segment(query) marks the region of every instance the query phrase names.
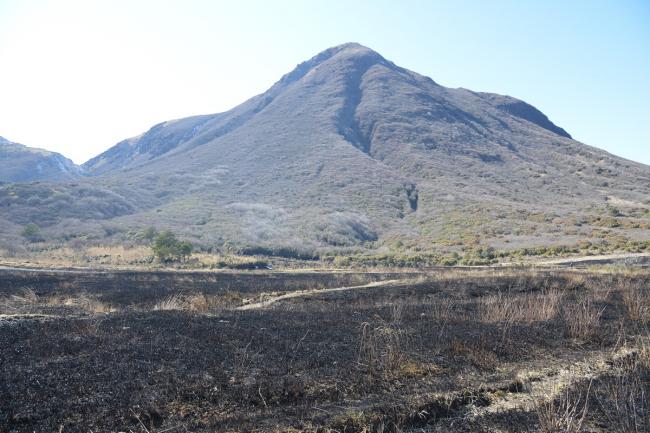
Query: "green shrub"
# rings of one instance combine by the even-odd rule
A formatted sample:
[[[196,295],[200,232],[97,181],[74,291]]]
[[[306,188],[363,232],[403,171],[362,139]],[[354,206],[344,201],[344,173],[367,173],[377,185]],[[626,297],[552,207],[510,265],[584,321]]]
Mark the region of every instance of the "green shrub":
[[[148,241],[153,241],[156,237],[158,234],[157,230],[153,227],[149,227],[142,231],[141,236],[144,239]]]
[[[44,240],[41,235],[40,228],[39,226],[33,223],[25,225],[21,233],[24,238],[30,242],[36,242]]]
[[[318,260],[319,256],[317,252],[311,251],[301,250],[293,247],[287,246],[265,247],[267,246],[250,246],[239,249],[238,253],[247,256],[253,256],[257,255],[273,257],[281,257],[290,259],[307,260]]]
[[[154,254],[160,262],[183,261],[190,257],[192,252],[193,247],[192,244],[186,241],[179,241],[171,231],[167,230],[162,232],[156,237],[152,247]]]
[[[613,206],[609,205],[607,205],[607,210],[609,214],[613,217],[619,217],[624,216],[622,212],[617,208]]]

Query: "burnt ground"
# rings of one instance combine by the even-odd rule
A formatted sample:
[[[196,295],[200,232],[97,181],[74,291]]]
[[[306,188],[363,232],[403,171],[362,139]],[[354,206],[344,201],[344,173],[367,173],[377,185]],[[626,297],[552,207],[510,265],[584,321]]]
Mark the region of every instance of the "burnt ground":
[[[612,386],[625,386],[640,409],[632,415],[648,429],[647,391],[648,274],[620,275],[575,272],[487,271],[422,275],[394,282],[405,274],[336,274],[332,273],[159,275],[152,273],[67,274],[13,271],[0,274],[0,432],[95,432],[334,431],[344,432],[403,431],[513,432],[544,431],[543,411],[561,413],[560,409],[546,410],[542,399],[561,406],[564,389],[579,396],[588,383],[589,412],[584,418],[584,431],[626,431],[611,427],[621,423],[605,408],[614,406]],[[292,290],[302,290],[301,296],[260,304],[259,308],[241,309]],[[621,372],[637,380],[621,385]],[[327,290],[340,286],[354,287],[348,290]],[[576,324],[583,311],[587,320]]]

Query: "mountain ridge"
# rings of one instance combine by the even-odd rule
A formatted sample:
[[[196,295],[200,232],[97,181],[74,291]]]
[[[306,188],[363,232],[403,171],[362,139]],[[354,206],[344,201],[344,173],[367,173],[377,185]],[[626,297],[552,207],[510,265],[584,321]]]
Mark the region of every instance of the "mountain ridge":
[[[522,245],[556,242],[558,227],[605,211],[611,200],[646,209],[650,204],[650,168],[578,142],[534,106],[508,96],[443,87],[427,77],[395,65],[371,49],[352,43],[330,48],[293,68],[265,92],[223,113],[197,116],[159,123],[140,136],[125,140],[82,165],[89,176],[78,186],[57,186],[57,192],[65,188],[69,197],[98,197],[94,202],[106,200],[95,218],[85,222],[88,209],[73,200],[57,213],[39,215],[56,234],[73,219],[83,220],[89,233],[109,223],[120,233],[152,225],[172,228],[208,247],[294,246],[307,249],[350,249],[389,250],[396,245],[408,250],[468,248],[473,238],[490,245]],[[13,198],[4,218],[15,224],[30,222],[38,203]],[[564,240],[603,239],[611,234],[588,231],[585,224],[565,229],[573,234]],[[613,229],[617,235],[629,237],[629,232]]]
[[[240,105],[225,112],[178,119],[159,123],[143,134],[123,141],[83,164],[82,167],[91,174],[100,174],[106,171],[106,165],[113,168],[131,164],[128,159],[136,159],[140,164],[174,150],[180,145],[197,138],[203,128],[209,129],[210,125],[230,115],[237,114],[236,110],[242,112],[228,123],[219,127],[217,131],[203,138],[202,142],[207,142],[229,132],[266,107],[280,93],[288,86],[302,79],[325,62],[345,52],[354,54],[356,58],[363,59],[360,64],[363,69],[363,61],[368,62],[367,68],[378,63],[388,67],[399,73],[413,76],[427,84],[437,85],[431,78],[422,76],[397,66],[374,51],[357,43],[347,43],[327,49],[308,60],[299,64],[290,72],[286,74],[265,92],[251,98]],[[524,119],[565,137],[572,138],[561,128],[556,126],[542,113],[533,106],[513,97],[487,93],[471,92],[489,101],[499,99],[497,107],[513,116]],[[363,148],[367,146],[352,125],[341,125],[341,132],[352,142]],[[162,130],[172,123],[185,128],[182,136],[175,135],[176,128],[165,135]],[[165,146],[148,153],[148,148],[154,142],[165,142]],[[110,158],[121,154],[122,161],[115,163],[107,162]],[[348,83],[350,93],[354,90],[354,83]],[[146,159],[138,158],[143,153]],[[189,127],[192,133],[187,133]],[[361,75],[357,70],[356,75]]]
[[[59,153],[49,151],[44,149],[28,147],[23,144],[12,142],[0,136],[0,181],[9,182],[15,182],[39,180],[69,180],[81,176],[82,170],[70,160]]]

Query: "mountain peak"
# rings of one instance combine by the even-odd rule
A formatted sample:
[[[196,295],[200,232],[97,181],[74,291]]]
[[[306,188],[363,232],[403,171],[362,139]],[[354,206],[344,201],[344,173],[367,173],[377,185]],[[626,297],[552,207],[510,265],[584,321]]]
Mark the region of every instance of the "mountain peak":
[[[338,56],[338,57],[350,59],[371,59],[377,62],[387,62],[385,58],[375,51],[370,48],[354,42],[350,42],[333,47],[331,49],[334,53],[332,57]]]
[[[336,52],[340,52],[345,51],[358,53],[362,52],[378,54],[377,52],[363,45],[356,42],[348,42],[332,47],[328,49]]]
[[[356,42],[349,42],[341,44],[326,49],[315,55],[311,60],[317,59],[324,60],[335,56],[339,54],[344,54],[347,56],[359,56],[372,55],[382,57],[379,53],[366,46],[363,45]],[[308,61],[303,63],[310,62]]]
[[[283,84],[289,84],[298,80],[307,74],[309,71],[323,63],[336,57],[347,58],[357,58],[355,59],[370,58],[378,62],[386,60],[380,54],[375,51],[356,42],[349,42],[335,46],[322,51],[310,59],[299,64],[290,72],[284,75],[278,83]]]

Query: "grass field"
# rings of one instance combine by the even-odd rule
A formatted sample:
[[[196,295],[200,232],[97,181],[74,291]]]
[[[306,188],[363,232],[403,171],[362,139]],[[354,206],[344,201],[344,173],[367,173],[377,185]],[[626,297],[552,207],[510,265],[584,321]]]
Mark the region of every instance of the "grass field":
[[[326,432],[646,432],[650,430],[649,386],[650,380],[650,271],[587,271],[504,269],[463,270],[453,269],[419,273],[253,272],[176,272],[0,271],[0,334],[2,374],[0,432],[47,431],[74,432],[211,432],[215,431]]]

